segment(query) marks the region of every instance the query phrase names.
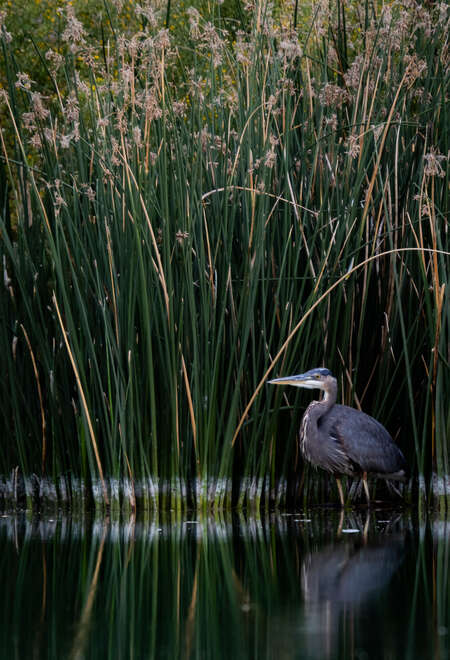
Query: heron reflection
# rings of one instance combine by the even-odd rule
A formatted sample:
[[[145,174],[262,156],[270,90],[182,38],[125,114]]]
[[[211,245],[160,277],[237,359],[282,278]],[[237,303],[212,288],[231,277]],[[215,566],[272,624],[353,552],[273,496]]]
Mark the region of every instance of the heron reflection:
[[[304,642],[309,651],[309,657],[324,659],[334,657],[341,637],[347,633],[353,638],[355,624],[372,608],[376,611],[382,601],[383,590],[388,594],[388,586],[403,562],[405,554],[405,537],[401,534],[378,535],[369,542],[362,534],[340,537],[339,542],[328,545],[319,551],[305,555],[301,567],[301,585],[304,602],[304,629],[307,633]]]

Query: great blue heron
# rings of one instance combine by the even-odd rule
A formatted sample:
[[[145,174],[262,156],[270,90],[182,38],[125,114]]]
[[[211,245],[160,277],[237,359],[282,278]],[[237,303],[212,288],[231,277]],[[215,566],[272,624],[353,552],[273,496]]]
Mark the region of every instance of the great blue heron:
[[[303,416],[300,429],[300,448],[305,459],[335,476],[342,508],[345,504],[340,476],[347,475],[352,477],[361,476],[369,506],[370,496],[367,481],[368,473],[391,480],[406,481],[407,467],[404,456],[387,431],[378,421],[363,412],[347,406],[336,404],[337,394],[337,381],[330,371],[324,368],[314,368],[303,374],[273,379],[269,383],[279,385],[291,385],[304,388],[322,390],[324,394],[322,400],[310,403]]]

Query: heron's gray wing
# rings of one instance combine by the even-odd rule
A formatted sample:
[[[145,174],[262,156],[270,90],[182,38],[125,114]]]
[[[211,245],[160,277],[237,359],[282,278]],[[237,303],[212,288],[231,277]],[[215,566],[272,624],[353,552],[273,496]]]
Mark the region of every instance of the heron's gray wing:
[[[337,439],[349,460],[357,471],[384,474],[395,474],[406,470],[406,463],[403,455],[387,431],[377,420],[362,412],[348,406],[336,405],[323,417],[322,425],[326,427],[329,434]]]

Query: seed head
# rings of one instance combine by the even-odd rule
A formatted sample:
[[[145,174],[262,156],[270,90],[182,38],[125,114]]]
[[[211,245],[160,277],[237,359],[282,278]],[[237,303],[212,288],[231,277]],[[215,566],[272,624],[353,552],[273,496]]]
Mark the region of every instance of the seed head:
[[[444,168],[440,163],[447,161],[447,157],[444,155],[442,155],[436,147],[431,147],[430,152],[424,156],[425,163],[424,172],[425,176],[436,176],[440,178],[445,177],[446,173]]]

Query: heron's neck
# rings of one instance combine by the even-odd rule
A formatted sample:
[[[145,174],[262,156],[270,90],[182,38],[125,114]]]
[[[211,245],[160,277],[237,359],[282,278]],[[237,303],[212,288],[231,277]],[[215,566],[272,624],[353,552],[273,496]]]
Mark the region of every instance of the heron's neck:
[[[320,419],[329,411],[336,401],[336,392],[330,391],[324,391],[324,394],[321,400],[315,400],[310,403],[304,415],[304,428],[308,427],[307,434],[311,435],[313,431],[312,429],[316,429]],[[306,433],[305,429],[302,433]]]
[[[320,402],[321,414],[325,414],[336,402],[337,398],[337,384],[335,380],[334,383],[328,385],[327,389],[323,391],[323,396]]]

